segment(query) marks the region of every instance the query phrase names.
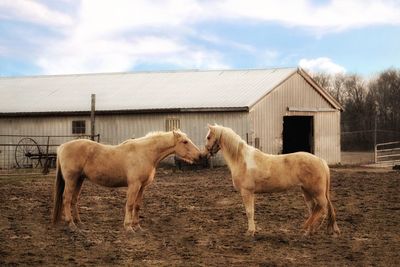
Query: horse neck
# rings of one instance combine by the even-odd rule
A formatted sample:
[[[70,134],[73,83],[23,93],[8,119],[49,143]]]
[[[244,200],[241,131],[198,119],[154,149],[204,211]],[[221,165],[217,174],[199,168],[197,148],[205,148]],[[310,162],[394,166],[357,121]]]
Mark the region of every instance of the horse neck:
[[[235,144],[232,148],[232,144],[227,144],[233,140],[227,140],[229,139],[224,138],[224,134],[222,132],[220,140],[221,151],[230,169],[233,169],[242,159],[241,155],[240,154],[239,147],[241,144],[242,140],[234,140],[235,142],[238,141],[237,144]]]
[[[165,134],[164,134],[152,137],[149,138],[149,142],[146,142],[146,155],[147,153],[149,157],[150,155],[151,160],[154,164],[154,166],[157,166],[159,162],[168,156],[174,153],[175,149],[175,144],[173,136],[171,133],[167,133]]]

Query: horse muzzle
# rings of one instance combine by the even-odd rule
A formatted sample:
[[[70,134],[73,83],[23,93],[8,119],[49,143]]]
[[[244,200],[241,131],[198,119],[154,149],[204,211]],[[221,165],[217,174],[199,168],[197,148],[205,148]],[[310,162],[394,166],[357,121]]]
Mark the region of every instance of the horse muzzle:
[[[175,156],[180,160],[190,164],[193,164],[194,161],[195,160],[187,157],[185,157]]]

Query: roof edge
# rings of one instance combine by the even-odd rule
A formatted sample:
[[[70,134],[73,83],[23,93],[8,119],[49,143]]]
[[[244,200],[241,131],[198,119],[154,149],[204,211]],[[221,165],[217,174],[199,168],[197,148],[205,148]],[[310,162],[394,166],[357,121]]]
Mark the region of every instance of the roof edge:
[[[199,112],[197,113],[208,112],[248,112],[250,107],[217,107],[215,108],[178,108],[160,109],[156,109],[124,110],[96,110],[95,113],[97,115],[117,115],[140,114],[152,114],[175,113],[192,113]],[[58,116],[67,116],[65,115],[74,116],[90,116],[91,112],[89,111],[47,111],[45,112],[0,112],[0,118],[9,117],[22,117],[20,116],[29,117],[35,117]]]
[[[341,111],[343,111],[343,106],[326,90],[316,83],[314,79],[305,71],[301,68],[298,68],[297,72],[316,90],[335,108]]]
[[[291,72],[283,79],[278,83],[270,90],[266,93],[264,94],[258,99],[253,103],[252,103],[249,105],[250,109],[254,107],[256,105],[263,99],[277,88],[285,82],[296,73],[297,73],[298,69],[294,67],[292,72]],[[292,69],[293,68],[286,68],[288,69]]]
[[[268,70],[291,69],[296,69],[296,67],[280,67],[276,68],[270,67],[272,68],[251,68],[245,69],[247,68],[239,69],[192,69],[178,70],[180,69],[172,70],[163,70],[153,71],[149,70],[125,72],[104,72],[82,73],[58,74],[27,75],[25,76],[0,76],[0,79],[10,79],[33,78],[39,78],[60,77],[88,76],[105,75],[124,75],[139,74],[143,74],[150,73],[148,74],[161,73],[179,73],[202,72],[219,72],[224,71],[228,72],[237,71],[251,71]]]

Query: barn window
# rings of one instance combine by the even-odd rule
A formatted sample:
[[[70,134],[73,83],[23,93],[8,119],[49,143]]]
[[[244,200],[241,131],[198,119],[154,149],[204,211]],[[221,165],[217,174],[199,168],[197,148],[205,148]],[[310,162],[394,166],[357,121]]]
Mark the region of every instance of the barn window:
[[[166,131],[170,131],[180,129],[180,120],[177,118],[167,118],[166,121]]]
[[[76,121],[72,121],[72,133],[75,134],[85,134],[86,132],[86,121],[84,120],[80,120]]]

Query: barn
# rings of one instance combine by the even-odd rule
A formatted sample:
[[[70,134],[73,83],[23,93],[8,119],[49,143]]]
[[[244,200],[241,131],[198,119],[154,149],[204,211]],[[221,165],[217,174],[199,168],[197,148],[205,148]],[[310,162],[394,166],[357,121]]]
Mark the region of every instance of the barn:
[[[278,154],[299,151],[308,151],[327,160],[329,164],[340,163],[340,118],[341,106],[329,93],[315,83],[305,71],[299,68],[276,68],[266,69],[146,72],[63,75],[20,77],[0,77],[0,144],[10,143],[10,136],[60,136],[90,134],[90,126],[91,94],[96,94],[95,130],[99,135],[102,143],[117,144],[129,138],[140,137],[151,131],[168,130],[179,128],[187,134],[198,146],[203,146],[208,123],[216,123],[230,127],[250,144],[267,153]],[[216,157],[214,164],[223,164],[223,159]]]

